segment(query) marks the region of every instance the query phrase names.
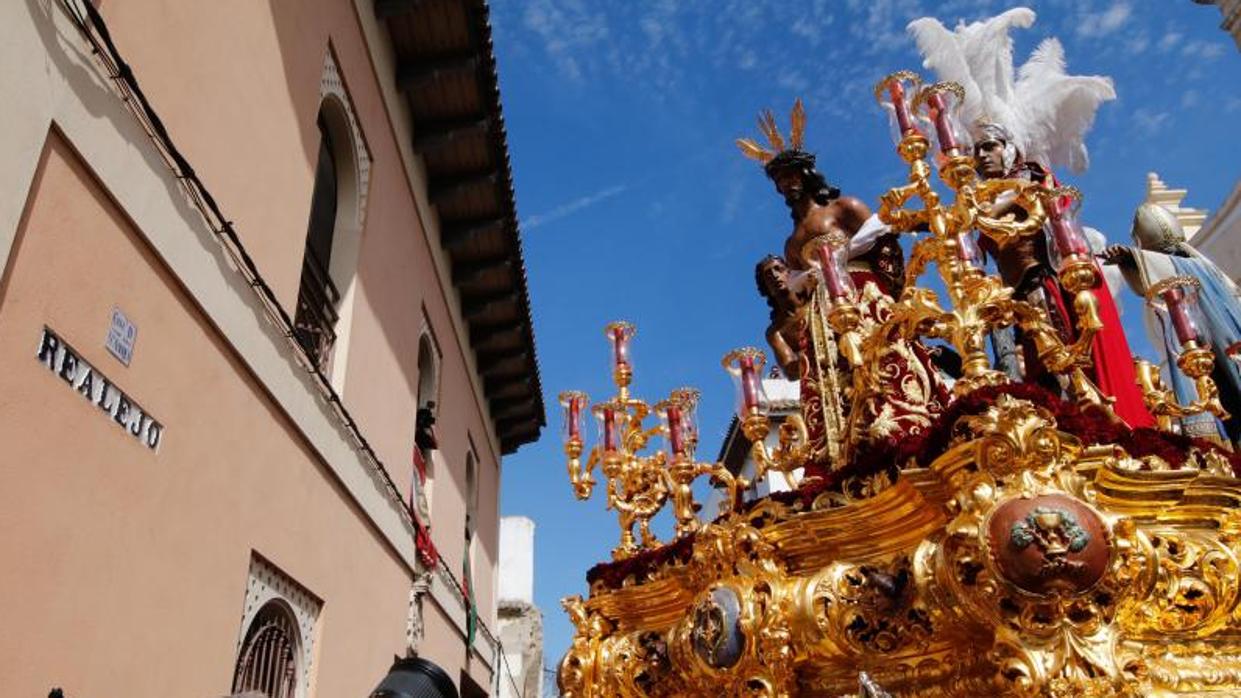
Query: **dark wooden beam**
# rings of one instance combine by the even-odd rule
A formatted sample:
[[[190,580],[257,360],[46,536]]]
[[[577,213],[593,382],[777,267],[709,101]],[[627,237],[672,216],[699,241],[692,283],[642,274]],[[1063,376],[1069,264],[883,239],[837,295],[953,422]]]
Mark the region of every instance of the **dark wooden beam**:
[[[528,395],[524,396],[492,400],[490,403],[490,410],[493,418],[500,419],[508,417],[521,412],[529,413],[533,407],[533,395]]]
[[[376,16],[382,19],[404,15],[415,10],[426,3],[426,0],[376,0],[375,5]]]
[[[502,322],[504,323],[480,324],[471,325],[469,330],[471,345],[477,347],[485,344],[498,336],[512,333],[520,326],[515,322]]]
[[[453,265],[453,284],[460,285],[473,283],[489,271],[512,267],[513,261],[510,255],[505,254],[501,256],[459,262]]]
[[[524,362],[516,362],[509,360],[501,360],[503,361],[494,362],[481,368],[479,373],[485,378],[493,378],[506,377],[512,375],[529,375],[529,366]]]
[[[491,118],[484,115],[473,115],[466,118],[436,121],[416,122],[414,130],[414,143],[415,149],[422,151],[446,146],[458,140],[471,137],[489,132],[492,122]]]
[[[493,186],[498,182],[499,173],[494,167],[460,175],[440,176],[432,178],[430,189],[430,195],[433,203],[439,204],[461,191],[476,187],[487,186]]]
[[[467,322],[473,322],[493,311],[501,309],[512,308],[517,298],[516,293],[506,292],[493,294],[491,299],[479,302],[463,302],[463,314]]]
[[[509,347],[476,353],[476,364],[481,367],[484,367],[500,361],[525,360],[530,356],[527,350],[517,347]]]
[[[501,391],[508,386],[526,384],[530,375],[526,372],[521,372],[507,375],[493,376],[488,376],[484,377],[484,389],[487,394],[492,394]]]
[[[471,50],[421,57],[412,57],[404,60],[398,65],[396,79],[398,87],[402,92],[414,92],[434,82],[451,77],[475,73],[479,65],[479,57],[477,51]]]
[[[523,381],[513,382],[503,386],[495,390],[489,390],[486,394],[491,397],[504,398],[520,395],[529,394],[532,386],[524,379]]]
[[[441,235],[441,242],[443,247],[452,248],[489,235],[503,234],[507,225],[507,219],[502,217],[487,217],[453,222],[444,225]]]
[[[496,431],[502,433],[510,433],[535,421],[530,414],[525,416],[509,417],[496,419]]]

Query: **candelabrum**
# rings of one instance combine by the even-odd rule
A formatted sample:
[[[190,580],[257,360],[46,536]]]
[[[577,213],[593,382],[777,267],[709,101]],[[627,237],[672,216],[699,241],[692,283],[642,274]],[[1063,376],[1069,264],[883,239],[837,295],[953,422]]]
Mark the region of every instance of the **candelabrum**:
[[[1205,326],[1201,317],[1197,295],[1201,284],[1196,278],[1185,276],[1172,276],[1151,285],[1146,294],[1147,303],[1160,321],[1166,335],[1165,344],[1176,349],[1176,364],[1194,383],[1197,398],[1187,404],[1182,404],[1174,392],[1165,388],[1161,380],[1158,367],[1144,360],[1136,361],[1137,374],[1147,405],[1158,421],[1160,428],[1171,431],[1172,420],[1209,412],[1222,419],[1229,416],[1220,403],[1218,389],[1210,375],[1215,365],[1215,355],[1201,328]],[[1235,347],[1228,347],[1230,357],[1235,355]]]
[[[696,461],[695,453],[698,442],[696,415],[699,393],[691,388],[680,388],[653,406],[629,393],[633,372],[629,348],[635,333],[634,325],[624,322],[613,322],[604,329],[612,348],[612,378],[618,392],[612,397],[589,408],[599,425],[599,441],[581,461],[585,448],[581,430],[589,397],[580,391],[565,391],[559,396],[564,412],[564,445],[570,482],[578,499],[589,499],[595,484],[591,473],[598,464],[607,484],[607,508],[616,510],[622,535],[613,557],[618,560],[660,545],[649,524],[671,497],[677,538],[697,530],[697,506],[691,489],[696,478],[707,475],[726,489],[725,511],[731,511],[744,484],[719,464]],[[653,437],[663,436],[667,447],[644,455]],[[657,416],[660,423],[650,427],[645,424],[650,416]],[[633,526],[638,525],[639,537],[635,538]]]
[[[876,97],[894,116],[898,134],[897,152],[909,167],[908,182],[881,195],[878,217],[895,232],[930,233],[916,241],[911,251],[904,292],[885,322],[862,338],[846,336],[855,332],[851,319],[857,317],[857,293],[831,291],[830,276],[846,275],[840,243],[825,239],[818,265],[829,287],[832,304],[828,322],[845,335],[841,350],[862,376],[861,388],[865,389],[865,371],[894,336],[938,338],[950,342],[962,356],[962,375],[953,388],[959,396],[982,386],[1004,383],[1007,377],[992,367],[984,344],[989,330],[1016,325],[1032,340],[1041,362],[1051,372],[1065,376],[1071,394],[1081,403],[1102,403],[1106,400],[1082,370],[1090,364],[1091,343],[1101,326],[1093,290],[1101,280],[1075,216],[1081,196],[1074,188],[1051,189],[1034,182],[1014,179],[979,179],[954,114],[964,94],[960,85],[942,82],[923,87],[917,75],[904,71],[885,77],[875,88]],[[1043,309],[1013,297],[1013,290],[996,277],[985,273],[975,234],[986,236],[1002,247],[1026,236],[1041,234],[1045,224],[1051,227],[1056,249],[1056,266],[1061,282],[1074,296],[1078,336],[1071,342],[1060,336]],[[931,263],[937,265],[953,309],[943,310],[935,293],[914,284]],[[946,203],[932,185],[932,165],[926,160],[933,143],[926,133],[932,133],[938,147],[938,176],[955,193],[952,201]],[[906,207],[914,198],[922,203],[918,208]]]
[[[797,471],[810,460],[811,450],[806,425],[800,414],[788,415],[778,428],[778,443],[773,449],[765,442],[772,428],[767,411],[767,402],[762,387],[761,376],[766,360],[762,351],[751,346],[730,351],[722,360],[723,367],[733,377],[737,390],[737,415],[742,432],[751,443],[751,458],[755,464],[754,481],[758,481],[771,471],[783,473],[796,488],[800,481]],[[743,488],[750,484],[740,479],[739,483]]]

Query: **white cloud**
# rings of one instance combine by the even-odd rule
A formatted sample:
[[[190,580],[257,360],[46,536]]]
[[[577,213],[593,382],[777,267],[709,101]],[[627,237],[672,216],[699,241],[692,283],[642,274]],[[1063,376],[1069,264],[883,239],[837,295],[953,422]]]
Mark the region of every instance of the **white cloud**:
[[[1198,105],[1200,100],[1200,94],[1195,90],[1191,89],[1184,92],[1181,97],[1180,103],[1183,108],[1189,109]]]
[[[1140,135],[1148,137],[1153,136],[1160,132],[1169,122],[1171,115],[1167,112],[1155,112],[1147,108],[1143,107],[1134,111],[1132,115],[1134,128],[1138,131]]]
[[[624,192],[628,189],[628,185],[621,184],[611,186],[593,193],[559,205],[547,212],[533,215],[521,220],[520,225],[527,231],[554,221],[559,220]]]
[[[608,37],[609,31],[604,14],[597,12],[591,12],[580,0],[531,0],[525,7],[522,17],[522,24],[539,38],[544,49],[564,76],[572,80],[581,80],[582,69],[578,56],[582,50],[597,45]]]
[[[1132,13],[1130,5],[1126,2],[1117,2],[1102,12],[1084,14],[1080,19],[1077,25],[1077,34],[1084,38],[1096,38],[1111,34],[1127,22]]]
[[[1180,42],[1183,37],[1183,34],[1174,31],[1170,32],[1160,39],[1157,46],[1158,50],[1162,53],[1166,53],[1176,47]]]
[[[1142,32],[1130,38],[1125,44],[1125,51],[1130,55],[1135,56],[1140,55],[1146,52],[1150,45],[1150,41],[1149,37],[1146,33]]]
[[[1184,45],[1181,51],[1183,55],[1201,60],[1213,60],[1222,56],[1226,50],[1224,46],[1220,43],[1203,41],[1204,40],[1194,40]]]

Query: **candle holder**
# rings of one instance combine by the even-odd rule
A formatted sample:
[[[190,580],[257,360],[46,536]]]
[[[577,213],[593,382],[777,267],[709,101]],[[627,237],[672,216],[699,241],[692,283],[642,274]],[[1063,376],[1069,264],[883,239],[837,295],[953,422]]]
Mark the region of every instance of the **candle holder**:
[[[590,473],[598,460],[593,452],[584,470],[581,464],[581,457],[584,447],[582,432],[583,413],[589,400],[588,396],[580,391],[564,391],[557,397],[564,411],[562,434],[570,482],[578,499],[587,499],[591,495],[595,482]]]
[[[1214,353],[1202,328],[1206,326],[1198,305],[1199,280],[1188,276],[1173,276],[1151,285],[1146,294],[1147,304],[1160,321],[1166,342],[1177,353],[1176,364],[1192,381],[1198,398],[1186,405],[1179,402],[1174,392],[1165,388],[1160,377],[1158,368],[1143,359],[1136,362],[1138,381],[1143,391],[1147,406],[1156,417],[1162,429],[1171,430],[1173,418],[1182,418],[1208,412],[1224,420],[1229,416],[1220,403],[1218,389],[1210,375],[1214,367]]]
[[[1065,289],[1074,294],[1098,287],[1101,279],[1099,269],[1093,260],[1089,244],[1079,222],[1082,194],[1076,187],[1063,186],[1044,191],[1044,206],[1048,213],[1048,219],[1053,244],[1049,248],[1050,261]]]
[[[985,346],[988,332],[1017,324],[1034,343],[1040,360],[1051,372],[1066,376],[1072,396],[1081,404],[1106,404],[1106,399],[1083,372],[1091,364],[1091,344],[1100,326],[1093,291],[1080,281],[1086,274],[1075,271],[1070,281],[1078,290],[1073,304],[1078,315],[1078,340],[1067,345],[1039,308],[1012,298],[1012,291],[997,277],[984,273],[971,236],[984,235],[1002,247],[1026,236],[1042,234],[1049,198],[1044,187],[1028,181],[1004,179],[978,180],[972,157],[967,154],[969,142],[955,113],[965,92],[955,83],[935,83],[920,90],[910,108],[933,125],[940,164],[938,175],[956,196],[946,203],[931,182],[932,167],[925,159],[930,149],[928,138],[915,129],[906,132],[896,150],[909,167],[908,183],[885,192],[880,198],[879,218],[897,232],[930,234],[915,241],[908,259],[904,295],[891,308],[891,319],[867,334],[854,370],[862,373],[853,381],[864,390],[877,390],[880,383],[870,367],[890,336],[939,339],[951,342],[962,358],[962,375],[952,388],[960,396],[980,387],[1008,382],[1007,376],[993,368]],[[951,312],[943,309],[935,292],[917,286],[917,280],[932,264],[937,267],[951,302]],[[921,201],[921,207],[906,207],[915,198]],[[1024,216],[1009,212],[1020,208]]]
[[[766,358],[761,350],[751,347],[732,350],[722,358],[722,365],[734,380],[738,395],[738,417],[742,432],[751,444],[751,457],[755,464],[754,482],[760,481],[770,471],[782,472],[796,486],[795,470],[805,466],[811,455],[809,433],[800,413],[788,415],[780,426],[777,445],[774,449],[768,447],[766,440],[772,427],[767,411],[767,398],[762,388],[761,373]],[[749,486],[749,482],[739,481],[738,488],[743,489]]]
[[[922,89],[921,77],[910,71],[899,71],[885,77],[875,85],[874,92],[876,100],[890,116],[889,122],[894,142],[899,144],[907,135],[922,132],[910,107],[911,102]]]
[[[967,154],[971,140],[968,133],[960,124],[959,112],[965,97],[964,87],[954,82],[937,82],[922,88],[915,97],[912,107],[915,113],[922,112],[926,121],[933,126],[932,130],[939,153],[944,162],[956,161]]]
[[[605,326],[604,332],[610,343],[613,374],[613,380],[620,390],[623,396],[631,382],[633,369],[630,354],[630,347],[632,340],[636,335],[636,326],[626,321],[615,321]]]
[[[563,430],[570,482],[578,499],[589,499],[593,490],[592,469],[598,464],[607,485],[607,508],[616,510],[621,531],[619,544],[613,551],[613,558],[619,560],[662,545],[650,529],[650,520],[662,510],[671,495],[674,508],[677,538],[688,534],[699,527],[691,484],[704,474],[726,487],[729,505],[736,503],[739,490],[738,483],[721,464],[696,462],[694,455],[698,441],[696,409],[700,393],[692,388],[679,388],[653,408],[644,400],[629,395],[634,372],[629,353],[636,330],[631,323],[613,322],[604,329],[612,352],[612,377],[617,394],[588,408],[599,428],[596,444],[589,449],[584,466],[581,460],[586,451],[581,422],[588,396],[579,391],[565,391],[559,395],[565,418]],[[652,438],[663,435],[668,448],[647,450]],[[654,413],[664,423],[648,427],[645,421]]]

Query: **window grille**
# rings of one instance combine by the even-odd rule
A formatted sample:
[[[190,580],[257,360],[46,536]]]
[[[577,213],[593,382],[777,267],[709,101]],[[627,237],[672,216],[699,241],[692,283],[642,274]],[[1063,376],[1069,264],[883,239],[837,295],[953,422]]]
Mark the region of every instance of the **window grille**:
[[[234,693],[256,692],[267,698],[296,698],[297,674],[297,624],[291,613],[278,601],[270,601],[261,608],[251,624],[237,661],[232,689]]]

